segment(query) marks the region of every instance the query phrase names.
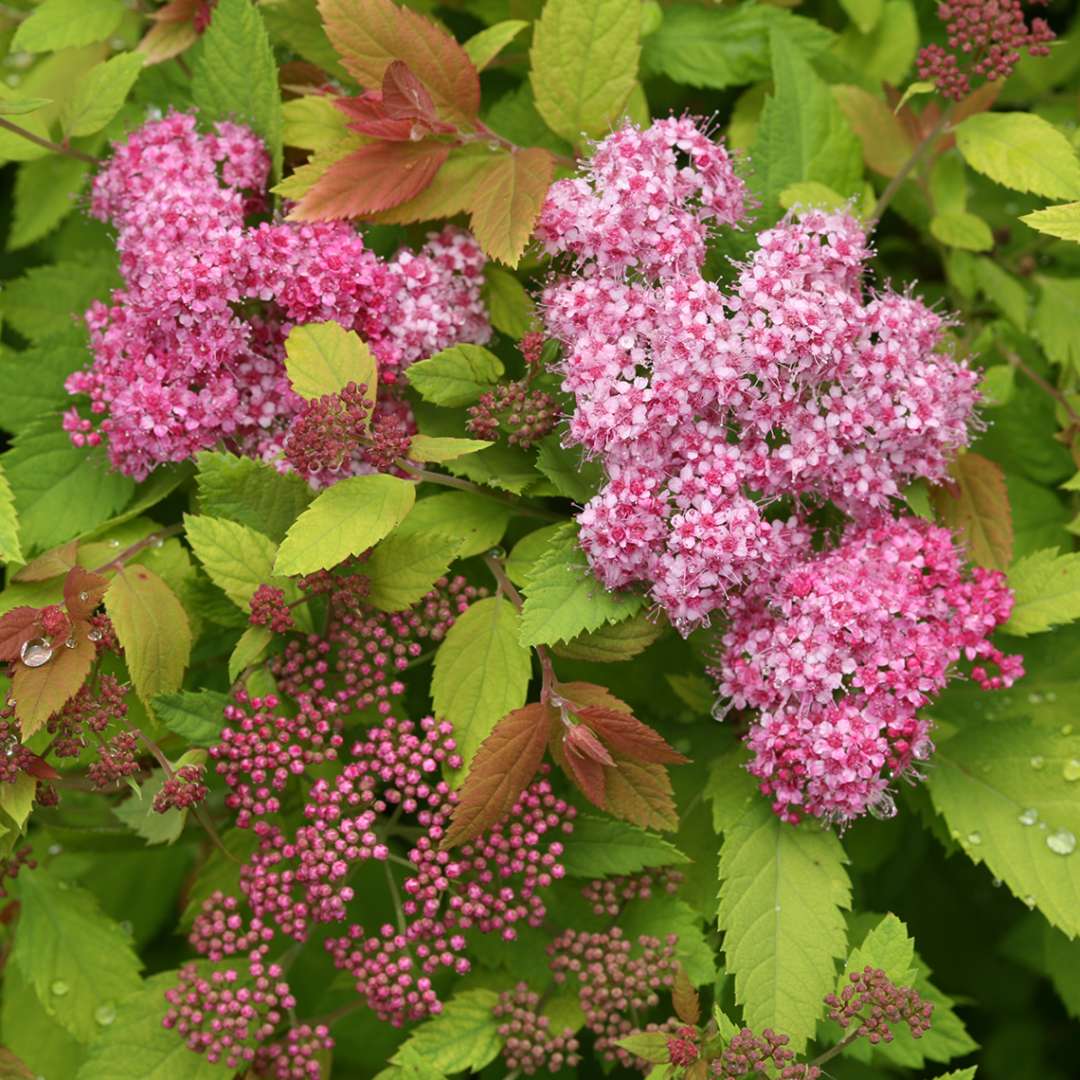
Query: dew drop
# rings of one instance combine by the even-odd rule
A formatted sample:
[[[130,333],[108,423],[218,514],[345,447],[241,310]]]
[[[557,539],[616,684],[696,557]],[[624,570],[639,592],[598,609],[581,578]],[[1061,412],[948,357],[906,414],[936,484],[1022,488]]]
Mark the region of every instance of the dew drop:
[[[108,546],[114,549],[120,547],[120,540],[115,538],[108,541]]]
[[[112,1024],[116,1017],[116,1007],[111,1003],[107,1003],[98,1007],[94,1013],[94,1019],[99,1025],[106,1026]]]
[[[54,843],[48,847],[48,853],[53,856],[58,855],[62,853],[63,849],[62,844]]]
[[[86,590],[79,593],[79,600],[84,603],[88,602],[89,598],[89,594]]]
[[[1072,724],[1064,724],[1060,730],[1062,735],[1065,736],[1072,735],[1074,728]]]
[[[774,907],[775,912],[780,912],[781,910],[781,905],[776,903],[775,908]]]
[[[915,740],[912,749],[912,754],[915,759],[921,761],[927,761],[932,755],[935,748],[934,743],[927,737],[923,736]]]
[[[132,936],[134,928],[132,922],[128,920],[121,920],[119,925],[123,932],[129,936]]]
[[[1077,844],[1076,837],[1070,830],[1060,829],[1046,836],[1046,845],[1052,852],[1064,856],[1070,855],[1075,851]]]
[[[90,641],[95,642],[102,640],[103,634],[101,630],[95,627],[90,630],[87,635]]]
[[[880,820],[887,820],[896,816],[897,808],[893,796],[887,791],[882,791],[869,803],[867,809],[872,816]]]
[[[499,546],[495,546],[488,550],[487,557],[494,559],[503,559],[506,554],[505,550]]]
[[[1031,704],[1040,704],[1043,700],[1043,696],[1036,692],[1028,693],[1027,701]]]
[[[50,988],[51,993],[55,996],[61,997],[67,995],[70,989],[69,985],[65,982],[61,980],[56,980],[51,983]]]
[[[24,642],[20,650],[20,658],[25,666],[32,668],[41,667],[50,661],[53,655],[53,649],[51,643],[46,638],[35,638]]]
[[[1038,811],[1034,808],[1026,808],[1019,814],[1018,821],[1025,826],[1035,825],[1038,820]]]
[[[65,643],[65,647],[69,649],[74,649],[77,644],[77,639],[72,635],[66,639]]]
[[[1029,761],[1030,767],[1035,770],[1040,770],[1044,767],[1045,761],[1044,757],[1041,755],[1033,755]]]
[[[1080,759],[1073,758],[1066,762],[1063,767],[1062,772],[1064,780],[1068,782],[1074,782],[1080,780]]]
[[[999,888],[1003,885],[1002,879],[994,877],[991,883],[993,888]]]
[[[732,707],[732,703],[718,698],[711,707],[710,712],[713,719],[717,721],[723,721]]]
[[[156,535],[153,540],[153,548],[160,549],[164,547],[165,541],[161,535]]]
[[[1035,905],[1035,899],[1032,895],[1028,895],[1024,897],[1022,902],[1030,909],[1034,909]]]
[[[967,839],[970,844],[974,846],[981,845],[982,841],[981,833],[977,831],[969,832]]]

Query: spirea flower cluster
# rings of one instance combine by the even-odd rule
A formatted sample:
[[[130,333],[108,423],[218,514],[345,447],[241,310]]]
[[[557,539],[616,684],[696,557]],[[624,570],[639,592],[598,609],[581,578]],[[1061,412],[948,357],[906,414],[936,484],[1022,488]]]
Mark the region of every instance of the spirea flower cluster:
[[[978,374],[942,349],[943,318],[912,296],[870,287],[863,280],[870,253],[862,226],[847,213],[807,212],[764,230],[727,291],[701,273],[710,228],[742,220],[746,193],[726,151],[689,118],[661,120],[645,131],[629,125],[598,144],[581,178],[554,184],[537,230],[549,253],[566,256],[566,268],[542,296],[547,330],[561,345],[563,387],[576,399],[565,440],[602,459],[607,481],[579,514],[580,542],[596,575],[609,590],[640,584],[683,634],[707,624],[718,611],[732,616],[719,671],[721,691],[736,704],[762,710],[747,739],[756,756],[751,767],[783,816],[794,822],[802,812],[847,821],[884,799],[889,777],[903,774],[930,742],[915,711],[944,685],[957,658],[999,663],[1000,675],[974,674],[987,687],[1009,685],[1021,668],[989,646],[985,637],[1009,615],[1010,597],[1001,574],[965,571],[946,531],[890,516],[904,488],[915,479],[944,480],[950,458],[971,439]],[[814,514],[830,502],[851,522],[838,538]]]
[[[182,460],[219,442],[245,453],[270,459],[279,453],[304,402],[290,390],[284,369],[284,340],[292,325],[333,321],[362,335],[380,362],[380,384],[389,385],[406,364],[458,342],[486,342],[491,332],[479,294],[484,257],[470,235],[450,227],[430,237],[420,252],[403,251],[387,262],[370,252],[352,225],[340,222],[305,224],[251,219],[265,212],[269,158],[262,143],[245,127],[219,122],[210,135],[198,135],[192,115],[174,113],[144,125],[116,147],[110,161],[93,182],[92,214],[116,227],[123,287],[86,312],[94,358],[92,366],[68,378],[69,392],[89,398],[89,416],[74,406],[63,422],[78,446],[106,441],[113,466],[139,480],[161,463]]]

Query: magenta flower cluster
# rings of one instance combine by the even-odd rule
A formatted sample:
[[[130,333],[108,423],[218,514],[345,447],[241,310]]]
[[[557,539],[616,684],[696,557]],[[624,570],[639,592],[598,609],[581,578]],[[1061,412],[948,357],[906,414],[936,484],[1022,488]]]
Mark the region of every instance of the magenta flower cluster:
[[[115,225],[123,285],[107,303],[96,302],[87,313],[94,359],[91,367],[68,378],[69,392],[89,398],[89,417],[73,406],[63,423],[78,446],[107,441],[112,465],[140,480],[163,462],[180,461],[221,441],[238,451],[265,458],[277,457],[302,402],[289,388],[284,369],[284,339],[293,324],[334,321],[364,337],[379,360],[381,382],[391,385],[404,365],[458,342],[486,342],[491,332],[480,296],[484,256],[469,234],[449,227],[431,237],[418,253],[403,251],[387,262],[367,250],[360,235],[347,223],[248,222],[252,214],[265,212],[269,158],[261,142],[247,128],[219,122],[211,135],[198,135],[193,116],[175,113],[145,124],[120,145],[93,184],[92,214]]]
[[[943,686],[956,659],[1003,661],[984,638],[1008,616],[1010,601],[1002,576],[978,571],[968,578],[946,532],[890,516],[905,486],[917,478],[941,481],[952,455],[970,441],[978,374],[942,349],[943,319],[912,296],[866,286],[863,279],[870,252],[861,225],[847,213],[807,212],[765,229],[727,290],[702,276],[706,240],[714,224],[733,225],[744,216],[745,190],[726,152],[690,118],[661,120],[645,131],[629,125],[598,144],[583,177],[553,185],[537,231],[551,254],[568,256],[568,268],[543,293],[546,326],[562,347],[563,386],[576,399],[565,440],[602,459],[607,481],[579,514],[580,542],[596,575],[609,590],[640,584],[684,635],[722,611],[733,618],[720,666],[721,691],[737,704],[763,710],[746,740],[757,757],[751,767],[783,816],[795,821],[802,812],[846,821],[885,799],[886,773],[899,776],[930,743],[915,711]],[[814,515],[830,502],[852,521],[838,543]],[[984,686],[1008,685],[1020,671],[1018,661],[1007,661]]]

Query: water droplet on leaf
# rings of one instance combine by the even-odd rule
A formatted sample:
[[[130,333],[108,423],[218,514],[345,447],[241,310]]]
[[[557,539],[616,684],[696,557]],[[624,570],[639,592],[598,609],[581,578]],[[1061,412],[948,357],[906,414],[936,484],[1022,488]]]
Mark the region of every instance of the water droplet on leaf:
[[[94,1019],[99,1025],[106,1026],[110,1025],[116,1018],[116,1007],[111,1003],[107,1003],[98,1007],[94,1013]]]
[[[65,647],[69,649],[74,649],[77,644],[76,638],[72,635],[67,638],[65,642]]]
[[[114,538],[108,541],[108,546],[115,549],[120,547],[120,541]]]
[[[1046,845],[1054,853],[1065,856],[1072,854],[1075,850],[1077,843],[1076,836],[1068,830],[1060,829],[1046,836]]]
[[[90,630],[87,635],[90,641],[95,642],[102,640],[103,634],[101,630],[95,627]]]
[[[49,987],[52,994],[59,997],[67,995],[70,989],[69,985],[65,982],[61,980],[54,980]]]
[[[912,747],[912,754],[915,759],[921,761],[928,760],[934,752],[935,746],[931,739],[925,736],[916,740]]]
[[[506,553],[504,549],[498,546],[495,546],[486,553],[488,558],[497,559],[501,559],[505,557]]]
[[[974,831],[969,833],[967,838],[969,843],[974,846],[981,845],[982,841],[981,833]]]
[[[89,594],[86,590],[79,593],[79,598],[81,602],[86,603],[89,599]]]
[[[1029,763],[1032,769],[1039,770],[1043,768],[1045,763],[1045,758],[1041,755],[1035,755],[1030,758]]]
[[[1066,736],[1071,735],[1074,729],[1073,724],[1066,724],[1061,727],[1061,735]]]
[[[53,655],[53,649],[51,643],[46,638],[35,638],[24,642],[20,650],[20,658],[27,667],[34,668],[40,667],[49,662]]]
[[[1019,816],[1018,820],[1022,825],[1029,826],[1034,825],[1038,820],[1038,811],[1034,808],[1025,808]]]
[[[1073,758],[1066,762],[1063,767],[1063,778],[1068,782],[1074,782],[1080,779],[1080,760]]]
[[[881,791],[868,805],[868,811],[874,817],[880,820],[887,820],[896,816],[897,808],[893,796],[887,791]]]

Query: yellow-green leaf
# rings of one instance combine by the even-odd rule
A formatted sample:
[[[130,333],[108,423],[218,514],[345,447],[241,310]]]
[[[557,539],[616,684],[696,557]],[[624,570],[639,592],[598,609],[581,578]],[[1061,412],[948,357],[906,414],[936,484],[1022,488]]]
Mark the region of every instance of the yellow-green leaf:
[[[486,28],[464,42],[463,48],[478,71],[482,71],[519,33],[529,25],[527,21],[516,19],[509,19],[495,24]]]
[[[302,397],[311,399],[340,392],[350,381],[367,386],[367,399],[374,401],[377,381],[377,363],[371,351],[355,332],[346,330],[336,322],[309,324],[293,327],[286,340],[286,371],[293,390]]]
[[[79,82],[71,99],[66,102],[61,114],[61,121],[65,134],[69,137],[88,135],[99,131],[107,125],[119,111],[136,81],[145,61],[145,56],[137,51],[119,54],[93,67]]]

